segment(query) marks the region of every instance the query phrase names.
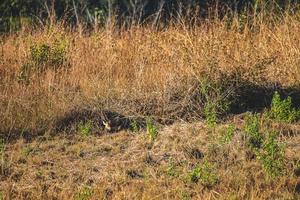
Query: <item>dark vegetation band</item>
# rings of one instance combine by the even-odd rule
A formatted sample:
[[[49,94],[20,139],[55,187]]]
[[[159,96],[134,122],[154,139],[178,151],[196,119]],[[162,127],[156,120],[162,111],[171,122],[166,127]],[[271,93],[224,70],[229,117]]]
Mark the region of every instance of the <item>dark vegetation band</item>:
[[[121,26],[148,24],[162,24],[166,25],[170,23],[174,20],[182,19],[186,19],[191,22],[196,22],[212,16],[223,17],[229,13],[233,16],[237,14],[246,15],[252,14],[264,10],[270,10],[274,13],[281,13],[286,10],[294,12],[296,11],[300,1],[298,0],[273,0],[269,1],[265,0],[184,0],[85,0],[47,0],[43,1],[39,0],[30,0],[26,1],[20,0],[3,0],[0,4],[0,32],[16,31],[23,25],[37,25],[44,24],[50,21],[62,21],[70,26],[78,26],[78,24],[84,25],[85,27],[90,28],[107,25],[108,22],[114,21],[115,24]]]

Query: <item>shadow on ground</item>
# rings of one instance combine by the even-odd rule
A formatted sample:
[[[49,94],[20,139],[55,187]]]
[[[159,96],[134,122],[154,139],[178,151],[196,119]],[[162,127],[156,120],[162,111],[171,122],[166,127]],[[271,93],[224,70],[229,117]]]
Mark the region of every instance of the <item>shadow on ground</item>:
[[[293,106],[300,109],[300,87],[293,87],[285,88],[277,85],[271,86],[261,86],[253,84],[248,82],[244,82],[240,88],[237,88],[237,97],[235,101],[231,106],[230,113],[235,114],[243,113],[247,111],[254,112],[261,112],[265,108],[270,106],[273,96],[276,91],[280,94],[281,98],[287,98],[289,95],[292,99]]]
[[[35,138],[42,136],[48,131],[52,135],[64,133],[69,134],[76,132],[78,124],[91,122],[93,127],[92,132],[95,133],[104,133],[102,132],[115,133],[123,130],[127,130],[131,129],[133,124],[139,129],[144,129],[146,126],[146,122],[147,116],[154,117],[154,121],[162,125],[169,125],[179,120],[190,121],[203,119],[203,104],[200,103],[202,98],[197,85],[194,91],[184,98],[189,98],[185,100],[186,104],[182,104],[182,98],[180,98],[174,97],[172,103],[178,105],[173,111],[165,111],[163,118],[161,113],[157,113],[155,109],[161,105],[156,105],[154,110],[150,108],[154,106],[145,107],[145,102],[141,102],[143,113],[135,113],[139,116],[143,116],[143,114],[148,113],[142,117],[129,117],[117,112],[109,110],[100,110],[76,108],[68,112],[54,120],[51,126],[43,129],[29,130],[22,130],[14,129],[0,132],[0,139],[2,138],[6,142],[12,142],[21,138],[29,142]],[[293,106],[300,109],[300,87],[293,87],[285,88],[279,85],[273,84],[269,84],[269,86],[264,86],[256,85],[250,82],[244,81],[236,84],[234,91],[234,100],[230,107],[228,114],[238,114],[246,112],[260,112],[271,104],[272,98],[276,90],[281,96],[281,98],[291,97],[293,102]],[[105,125],[105,123],[110,126],[109,130]],[[137,108],[139,105],[137,102]]]

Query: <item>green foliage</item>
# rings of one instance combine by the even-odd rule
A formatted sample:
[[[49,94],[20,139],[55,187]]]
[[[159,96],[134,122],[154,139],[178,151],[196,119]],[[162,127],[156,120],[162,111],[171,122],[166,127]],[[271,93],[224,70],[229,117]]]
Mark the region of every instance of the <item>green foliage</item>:
[[[207,78],[203,78],[200,82],[200,93],[203,98],[204,108],[204,116],[206,119],[207,124],[211,127],[214,127],[217,123],[219,116],[227,112],[229,108],[230,104],[229,95],[224,95],[228,92],[227,90],[223,88],[223,84],[220,82],[216,81],[212,81],[212,80]]]
[[[4,196],[3,192],[0,191],[0,200],[4,200]]]
[[[41,179],[43,179],[43,174],[44,174],[42,170],[40,169],[37,171],[36,172],[35,176],[36,174],[36,178]]]
[[[278,134],[273,132],[265,137],[264,138],[260,132],[260,125],[259,123],[260,119],[258,115],[249,115],[246,120],[245,131],[247,134],[247,142],[253,152],[261,163],[264,170],[271,179],[278,176],[282,173],[284,166],[284,148],[277,142],[277,138]]]
[[[63,39],[60,40],[56,40],[56,42],[52,45],[47,44],[43,43],[39,44],[35,44],[30,47],[30,52],[29,61],[22,65],[18,76],[18,81],[27,84],[29,84],[31,75],[35,72],[41,73],[48,69],[51,69],[56,70],[63,67],[68,65],[64,65],[66,61],[66,49],[68,45],[67,41]]]
[[[151,140],[153,141],[157,138],[158,134],[158,131],[152,120],[149,118],[146,120],[147,133]]]
[[[67,43],[63,40],[59,40],[61,41],[56,41],[53,45],[43,44],[35,44],[30,47],[30,52],[32,63],[33,61],[33,66],[38,70],[42,71],[48,68],[51,68],[56,69],[63,65],[65,58]]]
[[[89,187],[86,186],[82,188],[75,196],[75,200],[87,200],[91,199],[91,198],[93,194],[93,189]]]
[[[30,47],[31,58],[34,63],[37,67],[39,67],[44,64],[46,64],[51,57],[51,49],[49,45],[43,44],[37,45],[39,44],[36,44]]]
[[[192,198],[190,194],[186,191],[182,191],[181,194],[181,199],[184,200],[192,200]]]
[[[206,119],[206,123],[211,127],[214,127],[217,123],[218,117],[217,112],[216,108],[217,109],[215,104],[211,102],[207,102],[204,107],[204,114]]]
[[[22,152],[23,156],[27,157],[28,156],[35,150],[33,148],[29,146],[25,146],[22,150]]]
[[[37,21],[35,16],[39,16],[38,22],[47,22],[51,17],[55,17],[56,20],[63,20],[72,24],[76,21],[75,12],[80,16],[81,22],[87,25],[92,25],[97,24],[104,25],[103,21],[107,20],[111,8],[115,12],[117,16],[123,16],[119,18],[124,20],[124,17],[130,18],[137,17],[144,19],[154,15],[158,12],[157,8],[160,1],[143,1],[121,0],[62,0],[52,1],[30,0],[1,0],[0,7],[0,31],[14,31],[21,27],[21,18],[26,17],[30,17],[32,21]],[[268,1],[248,0],[238,1],[224,0],[219,2],[220,4],[219,8],[227,8],[238,13],[242,13],[249,9],[255,13],[259,13],[264,11],[271,11],[274,13],[281,14],[286,9],[292,10],[294,6],[289,6],[291,1],[275,0]],[[163,21],[170,18],[166,16],[176,16],[176,8],[180,5],[183,10],[190,9],[194,10],[198,7],[202,8],[199,16],[206,16],[208,8],[215,7],[215,1],[209,0],[193,0],[189,1],[175,0],[170,1],[165,1],[164,6],[165,13],[167,12]],[[298,1],[293,1],[292,5],[297,5]],[[241,24],[244,24],[245,19],[241,19]],[[49,13],[47,13],[47,8],[51,8]],[[66,17],[66,11],[71,12]],[[131,16],[134,12],[136,16]]]
[[[0,138],[0,157],[2,157],[4,153],[5,147],[5,143],[4,139]]]
[[[139,130],[138,124],[136,120],[132,120],[130,123],[130,130],[133,132],[138,132]]]
[[[250,147],[253,150],[255,150],[260,149],[263,143],[263,137],[261,133],[260,132],[260,119],[257,113],[256,115],[249,115],[246,119],[246,123],[244,129],[247,135],[247,143]]]
[[[167,174],[172,177],[179,177],[179,171],[177,170],[174,162],[172,158],[171,160],[170,158],[169,163],[167,170]]]
[[[262,149],[258,154],[258,158],[261,162],[264,169],[265,170],[269,177],[273,178],[278,176],[282,173],[284,166],[284,147],[278,144],[278,143],[276,139],[278,134],[274,132],[270,134],[269,134],[264,143],[262,147]]]
[[[234,125],[230,125],[225,131],[222,135],[221,139],[221,143],[223,144],[227,144],[230,143],[234,135],[235,129],[236,129]]]
[[[275,92],[272,99],[271,108],[268,114],[270,118],[279,121],[281,121],[290,123],[295,121],[300,118],[300,110],[296,110],[296,109],[292,107],[292,101],[291,97],[287,97],[286,99],[281,100],[280,96],[278,92]]]
[[[217,175],[214,168],[212,164],[206,161],[201,165],[197,165],[189,174],[189,177],[190,181],[197,183],[198,182],[206,186],[212,186],[216,184],[218,179]]]
[[[91,121],[89,121],[85,123],[82,122],[78,124],[78,130],[81,136],[85,137],[89,137],[91,135],[93,126],[93,122]]]

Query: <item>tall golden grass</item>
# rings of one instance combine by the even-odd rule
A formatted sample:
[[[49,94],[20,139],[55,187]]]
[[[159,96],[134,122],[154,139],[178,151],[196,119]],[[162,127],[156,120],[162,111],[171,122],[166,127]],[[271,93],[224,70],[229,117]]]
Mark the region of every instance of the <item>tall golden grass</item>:
[[[220,78],[220,74],[239,74],[242,79],[260,86],[280,85],[282,87],[300,87],[300,26],[299,15],[284,13],[278,19],[268,17],[268,20],[258,16],[254,21],[244,19],[238,16],[232,18],[226,17],[203,22],[193,26],[187,25],[183,22],[172,25],[159,31],[155,30],[150,27],[133,27],[129,29],[120,31],[113,28],[94,31],[84,34],[67,28],[59,24],[33,30],[28,29],[12,34],[1,37],[0,60],[0,132],[5,133],[15,129],[22,130],[35,130],[47,128],[58,117],[72,109],[84,107],[113,110],[127,114],[146,115],[156,115],[166,119],[170,115],[180,117],[180,110],[188,107],[192,100],[191,95],[195,87],[195,82],[207,77],[212,80]],[[67,41],[66,66],[58,70],[49,69],[41,73],[34,73],[31,77],[29,84],[21,84],[17,78],[23,65],[30,61],[30,46],[37,44],[46,44],[51,45],[60,40]]]

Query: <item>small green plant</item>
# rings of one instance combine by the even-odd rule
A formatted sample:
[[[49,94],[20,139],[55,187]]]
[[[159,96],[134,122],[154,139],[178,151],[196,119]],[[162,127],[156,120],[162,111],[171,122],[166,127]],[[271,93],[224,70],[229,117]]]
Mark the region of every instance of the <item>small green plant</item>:
[[[157,128],[155,126],[152,120],[153,119],[148,118],[146,121],[147,133],[151,140],[153,141],[157,138],[158,134]]]
[[[0,191],[0,200],[4,200],[4,196],[3,192]]]
[[[5,143],[4,139],[0,138],[0,167],[1,165],[0,169],[0,171],[1,169],[0,174],[3,174],[3,169],[5,162],[4,151],[5,153]],[[0,196],[0,200],[1,200],[1,194]]]
[[[90,136],[92,131],[93,123],[92,121],[89,121],[84,123],[82,122],[81,121],[78,125],[78,130],[81,135],[81,136],[85,137],[89,137]]]
[[[5,147],[5,142],[3,138],[0,138],[0,157],[2,157],[4,153]]]
[[[229,91],[227,91],[223,88],[223,84],[222,83],[217,81],[213,81],[207,78],[204,78],[200,80],[200,93],[203,99],[202,99],[204,106],[204,116],[208,125],[211,127],[215,127],[217,123],[219,116],[220,116],[228,111],[230,103],[229,97],[231,96]]]
[[[274,132],[270,133],[272,134],[269,134],[264,143],[262,147],[262,149],[258,154],[258,158],[262,163],[262,165],[269,177],[273,178],[278,176],[282,173],[284,166],[284,147],[278,144],[277,139],[276,141],[278,133]]]
[[[256,150],[260,149],[263,143],[263,137],[261,133],[260,132],[260,118],[257,113],[256,115],[251,115],[247,116],[246,121],[245,127],[244,129],[247,135],[247,143],[250,147],[252,150]]]
[[[295,170],[300,172],[300,162],[299,160],[295,167]]]
[[[41,179],[43,179],[43,174],[44,174],[42,170],[38,170],[37,172],[36,170],[36,178]]]
[[[28,145],[29,146],[25,146],[22,150],[22,152],[23,156],[28,157],[33,151],[34,153],[34,148]]]
[[[196,183],[199,182],[204,185],[207,186],[212,186],[216,184],[218,179],[214,168],[212,164],[206,161],[201,165],[197,165],[189,174],[189,180]]]
[[[230,143],[234,135],[235,129],[236,129],[234,125],[229,125],[231,126],[227,127],[224,133],[221,138],[221,142],[222,144],[226,144]]]
[[[169,163],[167,170],[167,174],[172,177],[179,177],[179,171],[177,170],[174,162],[172,158],[171,160],[170,158]]]
[[[292,107],[292,101],[291,97],[287,97],[286,99],[281,100],[280,96],[278,92],[275,92],[273,96],[270,110],[268,114],[270,118],[275,120],[282,121],[290,123],[295,121],[299,119],[300,117],[300,110],[296,110],[296,109]]]
[[[246,120],[245,131],[247,134],[248,144],[258,160],[260,161],[264,170],[269,177],[273,178],[278,176],[282,174],[284,166],[284,147],[277,142],[278,133],[272,132],[264,137],[262,135],[260,132],[260,122],[259,124],[260,119],[258,115],[249,115]]]
[[[215,104],[211,102],[207,102],[204,107],[204,114],[206,121],[206,122],[210,127],[214,127],[217,123],[218,117],[217,113],[216,106]]]
[[[93,194],[93,189],[87,186],[85,186],[76,194],[75,199],[76,200],[87,200],[91,199],[91,198]]]
[[[133,132],[138,132],[139,130],[138,124],[136,120],[132,120],[130,124],[130,130]]]
[[[181,199],[184,200],[192,200],[192,198],[190,194],[186,191],[182,191],[181,194]]]

